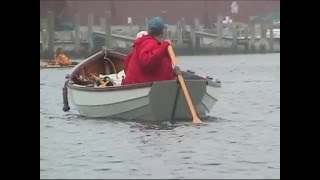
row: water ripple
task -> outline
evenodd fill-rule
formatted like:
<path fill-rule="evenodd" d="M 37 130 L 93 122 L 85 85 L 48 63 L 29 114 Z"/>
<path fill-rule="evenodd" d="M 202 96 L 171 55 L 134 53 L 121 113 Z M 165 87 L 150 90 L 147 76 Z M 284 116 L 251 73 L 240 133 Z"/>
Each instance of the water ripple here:
<path fill-rule="evenodd" d="M 207 163 L 203 164 L 200 165 L 202 165 L 215 166 L 221 165 L 221 163 Z"/>
<path fill-rule="evenodd" d="M 110 161 L 107 163 L 122 163 L 124 161 Z"/>
<path fill-rule="evenodd" d="M 281 168 L 277 167 L 268 166 L 268 169 L 279 169 Z"/>
<path fill-rule="evenodd" d="M 102 168 L 98 169 L 93 169 L 96 171 L 108 171 L 112 169 L 110 168 Z"/>
<path fill-rule="evenodd" d="M 180 151 L 177 153 L 197 153 L 194 151 Z"/>
<path fill-rule="evenodd" d="M 182 157 L 182 159 L 191 159 L 191 157 Z"/>
<path fill-rule="evenodd" d="M 65 81 L 65 75 L 71 70 L 48 70 L 40 71 L 40 149 L 41 153 L 40 162 L 40 178 L 48 178 L 52 179 L 63 178 L 94 178 L 98 177 L 102 179 L 115 178 L 119 179 L 138 178 L 142 179 L 155 178 L 191 178 L 198 179 L 209 177 L 214 179 L 239 177 L 244 179 L 264 177 L 280 179 L 280 77 L 279 68 L 280 56 L 276 54 L 257 55 L 217 56 L 181 56 L 183 63 L 181 68 L 190 69 L 213 77 L 217 77 L 222 81 L 221 98 L 214 106 L 208 117 L 200 119 L 209 124 L 205 126 L 198 126 L 193 124 L 191 120 L 183 120 L 175 122 L 145 122 L 137 120 L 130 121 L 121 119 L 89 118 L 81 116 L 73 106 L 69 112 L 63 112 L 62 88 Z"/>
<path fill-rule="evenodd" d="M 67 157 L 65 158 L 70 158 L 70 159 L 74 158 L 85 157 L 85 155 L 79 155 L 77 156 L 73 156 Z"/>
<path fill-rule="evenodd" d="M 267 162 L 255 161 L 248 161 L 242 160 L 240 161 L 236 161 L 234 162 L 244 163 L 257 164 L 267 164 Z"/>

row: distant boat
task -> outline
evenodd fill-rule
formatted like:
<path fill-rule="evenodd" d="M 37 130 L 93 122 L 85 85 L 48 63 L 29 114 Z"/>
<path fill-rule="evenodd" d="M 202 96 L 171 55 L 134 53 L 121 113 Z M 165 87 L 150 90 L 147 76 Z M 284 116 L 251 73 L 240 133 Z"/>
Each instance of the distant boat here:
<path fill-rule="evenodd" d="M 73 62 L 69 65 L 63 65 L 55 64 L 55 62 L 53 61 L 49 61 L 41 64 L 40 62 L 40 68 L 70 68 L 74 67 L 79 63 L 77 62 Z"/>

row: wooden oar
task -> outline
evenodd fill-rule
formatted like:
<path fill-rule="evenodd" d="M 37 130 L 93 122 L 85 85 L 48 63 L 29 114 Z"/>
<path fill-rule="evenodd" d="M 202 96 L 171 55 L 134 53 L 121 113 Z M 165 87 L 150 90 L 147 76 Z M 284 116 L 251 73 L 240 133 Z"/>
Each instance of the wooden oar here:
<path fill-rule="evenodd" d="M 168 52 L 175 70 L 175 72 L 177 76 L 183 92 L 184 94 L 189 108 L 193 119 L 193 123 L 200 124 L 198 123 L 203 123 L 197 115 L 193 104 L 187 88 L 183 77 L 179 67 L 177 66 L 177 62 L 173 49 L 171 45 L 169 45 L 168 48 Z"/>

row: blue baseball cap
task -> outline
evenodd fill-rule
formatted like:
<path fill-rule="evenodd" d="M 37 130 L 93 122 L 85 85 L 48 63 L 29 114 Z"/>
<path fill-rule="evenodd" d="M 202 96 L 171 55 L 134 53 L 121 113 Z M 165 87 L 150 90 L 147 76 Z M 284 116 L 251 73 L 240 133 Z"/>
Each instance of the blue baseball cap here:
<path fill-rule="evenodd" d="M 154 18 L 150 19 L 149 24 L 148 23 L 149 28 L 160 29 L 164 29 L 165 25 L 166 27 L 164 20 L 162 18 L 158 17 L 152 17 Z"/>

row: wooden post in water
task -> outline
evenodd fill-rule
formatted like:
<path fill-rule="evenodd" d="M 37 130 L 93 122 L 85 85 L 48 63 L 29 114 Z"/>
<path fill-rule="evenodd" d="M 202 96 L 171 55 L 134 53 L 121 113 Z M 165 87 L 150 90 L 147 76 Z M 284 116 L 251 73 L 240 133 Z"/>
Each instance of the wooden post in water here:
<path fill-rule="evenodd" d="M 91 54 L 93 47 L 93 31 L 94 17 L 93 12 L 90 12 L 88 15 L 88 37 L 87 39 L 89 43 L 88 53 Z"/>
<path fill-rule="evenodd" d="M 176 28 L 177 42 L 178 47 L 179 46 L 183 44 L 182 33 L 182 27 L 180 22 L 178 20 L 177 26 L 176 24 Z"/>
<path fill-rule="evenodd" d="M 195 31 L 199 31 L 200 29 L 200 22 L 198 18 L 196 18 L 195 17 L 194 22 Z M 195 36 L 195 46 L 196 48 L 200 48 L 200 36 L 196 36 L 196 33 Z"/>
<path fill-rule="evenodd" d="M 145 30 L 148 31 L 148 23 L 149 25 L 148 21 L 149 23 L 148 17 L 145 17 Z"/>
<path fill-rule="evenodd" d="M 106 22 L 105 17 L 100 17 L 100 28 L 102 32 L 105 32 L 106 25 L 105 22 Z"/>
<path fill-rule="evenodd" d="M 47 23 L 48 31 L 48 53 L 49 57 L 54 59 L 54 41 L 55 25 L 55 20 L 54 15 L 55 17 L 55 12 L 53 11 L 48 11 L 47 16 L 47 21 L 48 25 Z"/>
<path fill-rule="evenodd" d="M 250 31 L 248 24 L 247 26 L 245 26 L 244 30 L 244 34 L 246 42 L 248 39 L 249 41 Z M 246 43 L 245 46 L 246 53 L 247 52 L 249 51 L 249 43 Z"/>
<path fill-rule="evenodd" d="M 266 52 L 268 43 L 266 39 L 267 26 L 265 18 L 261 18 L 260 25 L 260 41 L 259 45 L 260 44 L 259 48 L 262 53 Z"/>
<path fill-rule="evenodd" d="M 79 13 L 76 13 L 74 18 L 75 26 L 74 28 L 75 32 L 74 30 L 75 34 L 74 37 L 75 49 L 75 53 L 78 55 L 80 52 L 80 18 Z"/>
<path fill-rule="evenodd" d="M 167 30 L 167 39 L 170 39 L 171 41 L 172 37 L 172 31 L 171 30 Z"/>
<path fill-rule="evenodd" d="M 133 27 L 132 17 L 128 17 L 129 32 L 129 34 L 128 32 L 129 36 L 134 36 Z M 139 31 L 141 27 L 140 28 L 140 24 L 138 24 L 138 31 Z"/>
<path fill-rule="evenodd" d="M 256 39 L 255 36 L 256 36 L 255 29 L 255 20 L 252 16 L 250 19 L 249 26 L 250 35 L 249 46 L 250 51 L 255 52 L 255 42 L 256 44 L 255 39 Z"/>
<path fill-rule="evenodd" d="M 219 16 L 217 22 L 217 43 L 218 47 L 221 47 L 222 45 L 223 29 L 223 17 L 221 16 Z"/>
<path fill-rule="evenodd" d="M 270 26 L 270 36 L 269 40 L 270 52 L 273 52 L 274 50 L 274 39 L 273 26 L 273 22 L 271 19 Z"/>
<path fill-rule="evenodd" d="M 40 31 L 45 30 L 45 28 L 44 19 L 42 18 L 40 18 Z"/>
<path fill-rule="evenodd" d="M 198 28 L 197 25 L 197 19 L 195 18 L 193 22 L 193 24 L 191 24 L 191 28 L 190 37 L 191 35 L 192 48 L 198 48 L 199 46 L 200 41 L 198 37 L 196 36 L 196 32 Z"/>
<path fill-rule="evenodd" d="M 238 43 L 237 27 L 236 23 L 232 22 L 231 24 L 232 32 L 232 38 L 233 38 L 232 43 L 232 47 L 235 51 L 236 50 Z"/>
<path fill-rule="evenodd" d="M 111 48 L 112 46 L 112 40 L 111 31 L 112 33 L 111 26 L 111 13 L 110 11 L 106 11 L 105 14 L 105 36 L 106 40 L 105 43 L 106 41 L 105 46 L 106 44 L 107 48 Z"/>
<path fill-rule="evenodd" d="M 166 40 L 168 37 L 168 25 L 167 23 L 163 31 L 163 36 Z M 161 13 L 162 13 L 161 16 L 164 21 L 165 23 L 167 19 L 167 11 L 166 10 L 162 10 Z"/>
<path fill-rule="evenodd" d="M 168 37 L 168 29 L 167 25 L 166 25 L 163 31 L 163 35 L 166 40 Z"/>
<path fill-rule="evenodd" d="M 184 41 L 186 38 L 186 23 L 184 18 L 182 18 L 180 22 L 181 23 L 182 33 L 182 42 L 186 42 Z"/>
<path fill-rule="evenodd" d="M 192 48 L 195 48 L 196 47 L 195 36 L 195 28 L 194 24 L 191 24 L 190 29 L 190 37 Z"/>

